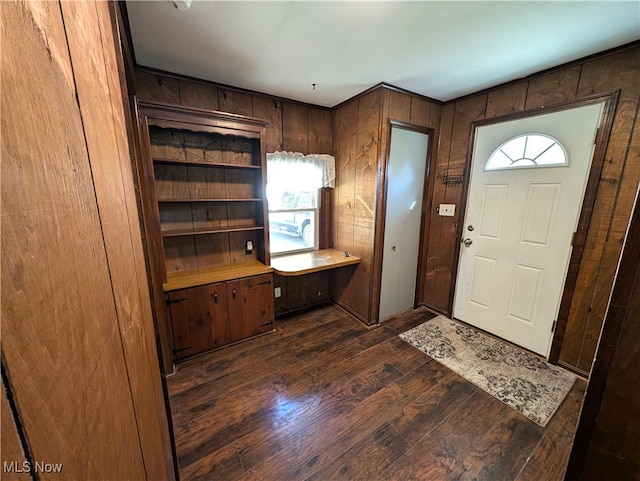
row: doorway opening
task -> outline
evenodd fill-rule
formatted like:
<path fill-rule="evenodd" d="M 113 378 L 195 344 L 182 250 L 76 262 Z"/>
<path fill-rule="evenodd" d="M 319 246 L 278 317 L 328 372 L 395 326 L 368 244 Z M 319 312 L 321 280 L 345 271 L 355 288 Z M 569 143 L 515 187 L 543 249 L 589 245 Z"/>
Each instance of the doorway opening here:
<path fill-rule="evenodd" d="M 386 166 L 385 215 L 379 314 L 380 320 L 415 307 L 416 291 L 423 212 L 423 203 L 427 172 L 427 156 L 430 137 L 428 133 L 412 126 L 392 122 L 391 127 L 389 152 Z"/>

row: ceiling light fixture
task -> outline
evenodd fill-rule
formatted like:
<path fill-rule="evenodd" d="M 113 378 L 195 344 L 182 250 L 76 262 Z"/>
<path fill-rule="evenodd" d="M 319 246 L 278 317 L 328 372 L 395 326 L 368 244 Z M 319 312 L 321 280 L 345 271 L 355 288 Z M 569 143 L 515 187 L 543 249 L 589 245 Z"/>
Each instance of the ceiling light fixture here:
<path fill-rule="evenodd" d="M 184 11 L 189 9 L 191 5 L 193 0 L 169 0 L 169 1 L 175 8 L 179 10 Z"/>

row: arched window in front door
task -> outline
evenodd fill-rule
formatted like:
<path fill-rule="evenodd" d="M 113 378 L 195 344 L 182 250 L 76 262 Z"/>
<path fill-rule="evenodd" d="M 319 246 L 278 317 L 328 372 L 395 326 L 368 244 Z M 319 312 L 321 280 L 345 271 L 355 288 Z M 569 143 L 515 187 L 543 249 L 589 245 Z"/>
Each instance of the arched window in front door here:
<path fill-rule="evenodd" d="M 564 166 L 568 165 L 568 157 L 566 151 L 559 141 L 545 134 L 525 134 L 513 138 L 505 142 L 496 149 L 489 157 L 485 165 L 485 171 L 556 166 Z"/>

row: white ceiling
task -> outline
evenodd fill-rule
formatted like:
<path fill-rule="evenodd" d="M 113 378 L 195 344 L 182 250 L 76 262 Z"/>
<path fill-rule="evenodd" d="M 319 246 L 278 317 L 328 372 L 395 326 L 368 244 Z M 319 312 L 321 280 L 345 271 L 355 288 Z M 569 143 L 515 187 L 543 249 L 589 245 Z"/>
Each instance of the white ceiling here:
<path fill-rule="evenodd" d="M 156 1 L 128 1 L 127 5 L 136 60 L 138 64 L 291 99 L 331 107 L 380 82 L 385 82 L 438 100 L 447 101 L 629 42 L 640 39 L 640 1 L 384 1 L 194 1 L 188 10 L 178 11 L 168 0 Z"/>

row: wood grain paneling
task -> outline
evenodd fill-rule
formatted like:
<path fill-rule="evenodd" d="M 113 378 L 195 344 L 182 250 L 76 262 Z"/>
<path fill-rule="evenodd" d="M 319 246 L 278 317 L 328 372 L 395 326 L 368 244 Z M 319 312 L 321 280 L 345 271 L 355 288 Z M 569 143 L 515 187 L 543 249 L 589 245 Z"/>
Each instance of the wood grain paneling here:
<path fill-rule="evenodd" d="M 389 107 L 388 114 L 388 118 L 409 123 L 411 121 L 412 103 L 412 98 L 404 93 L 392 90 L 385 90 L 385 94 L 388 98 Z M 428 118 L 428 111 L 427 116 Z"/>
<path fill-rule="evenodd" d="M 438 297 L 436 291 L 439 273 L 447 267 L 443 263 L 440 249 L 443 226 L 443 217 L 439 216 L 436 210 L 437 205 L 445 202 L 446 186 L 443 180 L 445 175 L 461 173 L 448 171 L 449 154 L 451 143 L 455 110 L 455 104 L 451 103 L 443 106 L 440 128 L 440 139 L 438 151 L 432 175 L 434 177 L 431 197 L 432 203 L 429 215 L 429 234 L 426 249 L 426 270 L 424 274 L 424 285 L 422 297 L 424 303 L 444 313 L 447 308 L 445 300 Z"/>
<path fill-rule="evenodd" d="M 576 94 L 578 83 L 580 76 L 581 66 L 577 65 L 569 68 L 559 70 L 536 78 L 531 80 L 528 85 L 525 109 L 530 109 L 539 107 L 545 105 L 550 105 L 574 99 Z"/>
<path fill-rule="evenodd" d="M 308 154 L 321 153 L 330 154 L 332 148 L 331 141 L 332 137 L 331 132 L 331 114 L 329 110 L 313 109 L 309 107 L 309 111 Z"/>
<path fill-rule="evenodd" d="M 409 119 L 409 123 L 420 126 L 434 128 L 436 127 L 435 123 L 439 118 L 439 114 L 435 113 L 441 108 L 438 104 L 419 97 L 411 96 L 411 114 Z"/>
<path fill-rule="evenodd" d="M 135 73 L 136 87 L 136 92 L 140 99 L 151 101 L 180 105 L 180 88 L 178 79 L 171 77 L 159 75 L 142 70 L 136 69 Z"/>
<path fill-rule="evenodd" d="M 528 82 L 519 82 L 508 86 L 491 91 L 488 94 L 486 117 L 491 118 L 524 110 L 525 106 L 525 101 L 527 96 Z"/>
<path fill-rule="evenodd" d="M 269 122 L 266 132 L 266 152 L 285 151 L 298 151 L 306 154 L 315 153 L 332 153 L 332 130 L 331 111 L 326 108 L 288 101 L 262 94 L 236 90 L 210 82 L 142 68 L 136 68 L 136 91 L 139 99 L 207 109 L 252 116 Z"/>
<path fill-rule="evenodd" d="M 136 210 L 136 200 L 126 134 L 125 119 L 119 80 L 114 37 L 112 32 L 109 5 L 105 2 L 65 2 L 61 4 L 75 78 L 78 98 L 101 222 L 107 226 L 102 229 L 115 301 L 118 322 L 120 327 L 144 460 L 146 473 L 151 479 L 170 479 L 174 468 L 166 462 L 162 441 L 168 442 L 168 424 L 160 380 L 156 374 L 159 368 L 141 240 L 140 226 Z M 102 48 L 88 49 L 86 45 L 95 45 Z M 96 104 L 110 108 L 95 108 Z"/>
<path fill-rule="evenodd" d="M 2 348 L 21 418 L 35 460 L 62 463 L 66 479 L 171 479 L 170 461 L 163 454 L 159 407 L 164 400 L 155 398 L 158 379 L 146 379 L 154 366 L 155 340 L 147 337 L 150 315 L 145 282 L 140 283 L 144 272 L 130 166 L 123 165 L 128 156 L 115 51 L 108 3 L 62 4 L 52 2 L 2 3 L 2 212 L 3 249 L 2 264 Z M 56 475 L 40 472 L 39 479 L 53 479 Z"/>
<path fill-rule="evenodd" d="M 219 106 L 218 91 L 217 87 L 184 79 L 179 79 L 179 96 L 181 105 L 212 110 L 220 110 Z"/>
<path fill-rule="evenodd" d="M 262 97 L 256 96 L 253 99 L 253 107 L 254 117 L 269 121 L 266 131 L 266 148 L 267 152 L 283 151 L 282 110 L 282 102 Z"/>
<path fill-rule="evenodd" d="M 354 244 L 355 176 L 355 168 L 356 148 L 354 140 L 356 135 L 358 107 L 357 102 L 352 102 L 341 107 L 335 111 L 333 119 L 333 136 L 335 140 L 336 174 L 336 187 L 333 197 L 334 204 L 332 209 L 334 216 L 332 220 L 333 246 L 339 250 L 345 250 L 359 257 L 359 251 Z M 345 308 L 350 309 L 352 295 L 351 280 L 357 268 L 340 269 L 331 273 L 331 293 L 332 299 Z"/>
<path fill-rule="evenodd" d="M 218 88 L 218 94 L 219 110 L 225 112 L 248 116 L 253 116 L 253 109 L 252 96 L 247 93 L 228 89 Z"/>
<path fill-rule="evenodd" d="M 439 250 L 439 262 L 441 267 L 438 271 L 435 294 L 439 304 L 445 303 L 449 305 L 452 299 L 453 284 L 455 280 L 455 259 L 459 250 L 458 233 L 458 227 L 464 218 L 463 204 L 464 184 L 445 185 L 444 203 L 451 204 L 458 204 L 462 207 L 456 210 L 454 217 L 442 217 L 442 224 L 440 233 L 441 239 Z M 471 123 L 484 118 L 487 100 L 485 94 L 474 97 L 468 98 L 456 103 L 455 113 L 452 130 L 452 136 L 456 141 L 452 142 L 447 169 L 449 174 L 465 173 L 470 157 L 471 140 L 472 136 Z"/>
<path fill-rule="evenodd" d="M 595 358 L 591 381 L 588 387 L 567 472 L 567 480 L 625 479 L 638 480 L 640 475 L 640 439 L 637 434 L 640 430 L 640 396 L 636 387 L 640 381 L 640 348 L 637 341 L 640 334 L 640 324 L 637 319 L 640 313 L 640 211 L 636 202 L 607 310 L 606 319 Z"/>
<path fill-rule="evenodd" d="M 591 367 L 606 310 L 610 288 L 614 279 L 616 260 L 620 254 L 620 249 L 624 238 L 628 215 L 630 211 L 634 188 L 638 185 L 640 177 L 640 121 L 640 104 L 636 104 L 636 109 L 634 127 L 625 157 L 625 164 L 621 176 L 619 189 L 613 213 L 610 218 L 611 222 L 606 245 L 604 250 L 596 288 L 594 292 L 594 298 L 591 315 L 588 320 L 578 363 L 579 368 L 588 371 Z"/>
<path fill-rule="evenodd" d="M 307 107 L 300 104 L 285 102 L 282 104 L 283 114 L 283 148 L 285 151 L 309 153 L 309 116 Z"/>
<path fill-rule="evenodd" d="M 377 206 L 377 187 L 379 152 L 379 142 L 381 126 L 382 90 L 376 90 L 360 98 L 358 112 L 356 138 L 354 224 L 354 243 L 358 248 L 358 256 L 362 259 L 353 280 L 355 294 L 352 298 L 353 310 L 365 318 L 370 323 L 374 321 L 371 314 L 373 264 L 375 231 L 375 214 Z"/>
<path fill-rule="evenodd" d="M 578 96 L 621 89 L 595 202 L 579 272 L 578 281 L 571 306 L 559 359 L 564 365 L 573 366 L 584 372 L 589 372 L 602 324 L 616 265 L 636 186 L 640 178 L 637 157 L 629 156 L 632 151 L 632 131 L 637 122 L 640 87 L 635 79 L 640 71 L 640 47 L 631 50 L 588 62 L 583 65 L 578 88 Z"/>

